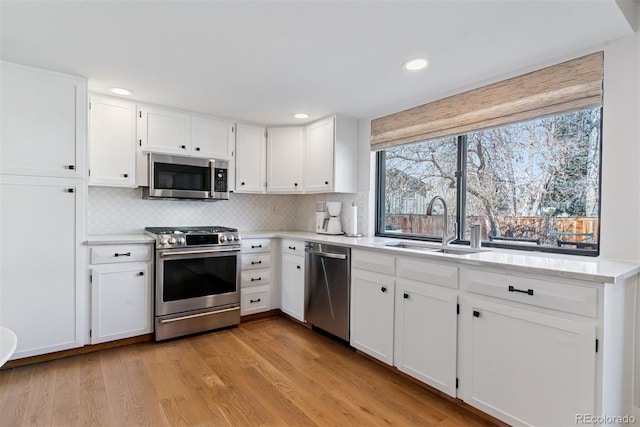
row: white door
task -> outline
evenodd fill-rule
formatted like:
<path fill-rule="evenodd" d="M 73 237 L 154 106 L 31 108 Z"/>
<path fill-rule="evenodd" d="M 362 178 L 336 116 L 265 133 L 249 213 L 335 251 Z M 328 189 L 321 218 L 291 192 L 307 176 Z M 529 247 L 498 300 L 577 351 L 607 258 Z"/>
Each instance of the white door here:
<path fill-rule="evenodd" d="M 191 116 L 191 139 L 192 155 L 206 158 L 215 159 L 230 160 L 235 140 L 234 123 L 214 118 L 197 116 Z"/>
<path fill-rule="evenodd" d="M 79 253 L 83 217 L 81 200 L 83 192 L 80 180 L 0 177 L 0 228 L 2 232 L 1 244 L 0 299 L 0 324 L 13 330 L 19 339 L 14 359 L 79 347 L 84 344 L 82 303 L 84 270 Z"/>
<path fill-rule="evenodd" d="M 595 414 L 595 379 L 596 363 L 595 326 L 491 302 L 469 299 L 464 310 L 466 334 L 462 351 L 465 376 L 460 378 L 463 397 L 465 402 L 510 424 L 547 425 L 575 425 L 576 414 Z"/>
<path fill-rule="evenodd" d="M 138 137 L 141 142 L 143 150 L 171 154 L 187 155 L 190 154 L 190 116 L 176 111 L 159 107 L 145 106 L 140 106 L 138 113 Z"/>
<path fill-rule="evenodd" d="M 283 254 L 282 259 L 282 276 L 281 299 L 281 310 L 285 313 L 300 321 L 304 321 L 304 257 L 297 256 L 289 254 Z"/>
<path fill-rule="evenodd" d="M 390 365 L 393 365 L 394 302 L 394 285 L 395 281 L 393 277 L 352 268 L 351 299 L 351 327 L 350 340 L 352 346 Z"/>
<path fill-rule="evenodd" d="M 0 91 L 2 98 L 0 137 L 0 152 L 1 170 L 3 174 L 77 178 L 83 178 L 85 171 L 86 112 L 87 108 L 86 81 L 56 73 L 3 63 L 0 75 Z"/>
<path fill-rule="evenodd" d="M 456 392 L 457 311 L 457 295 L 440 287 L 398 278 L 396 286 L 395 325 L 395 343 L 394 362 L 398 369 L 455 398 Z"/>
<path fill-rule="evenodd" d="M 132 262 L 130 263 L 108 264 L 91 267 L 92 303 L 91 342 L 93 344 L 140 335 L 152 332 L 152 301 L 153 293 L 149 263 Z"/>
<path fill-rule="evenodd" d="M 328 118 L 312 124 L 306 127 L 305 132 L 305 143 L 304 184 L 306 192 L 322 192 L 331 191 L 334 187 L 334 118 Z"/>
<path fill-rule="evenodd" d="M 268 129 L 267 148 L 267 192 L 285 193 L 298 192 L 302 192 L 303 187 L 302 178 L 303 152 L 303 131 L 302 127 L 276 127 Z"/>
<path fill-rule="evenodd" d="M 265 189 L 266 173 L 265 169 L 266 163 L 266 147 L 265 128 L 263 127 L 239 123 L 236 129 L 236 155 L 235 164 L 236 178 L 235 187 L 236 192 L 259 193 L 263 193 Z"/>
<path fill-rule="evenodd" d="M 89 181 L 90 185 L 98 185 L 128 187 L 134 187 L 136 182 L 135 178 L 136 164 L 136 106 L 132 103 L 107 97 L 91 96 L 90 104 L 89 149 L 90 154 Z"/>

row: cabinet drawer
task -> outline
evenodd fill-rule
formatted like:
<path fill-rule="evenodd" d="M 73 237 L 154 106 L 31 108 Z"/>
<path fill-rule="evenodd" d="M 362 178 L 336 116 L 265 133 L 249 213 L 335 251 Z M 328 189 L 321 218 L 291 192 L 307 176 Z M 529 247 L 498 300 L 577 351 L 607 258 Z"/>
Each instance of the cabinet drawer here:
<path fill-rule="evenodd" d="M 269 268 L 271 265 L 271 254 L 248 254 L 242 256 L 242 260 L 241 262 L 242 266 L 242 270 L 258 269 L 265 268 Z"/>
<path fill-rule="evenodd" d="M 282 252 L 291 254 L 295 255 L 304 256 L 305 252 L 305 245 L 304 241 L 299 240 L 283 239 L 282 242 Z"/>
<path fill-rule="evenodd" d="M 246 315 L 266 311 L 270 309 L 270 285 L 265 285 L 263 286 L 257 286 L 241 289 L 241 315 Z"/>
<path fill-rule="evenodd" d="M 267 284 L 271 283 L 271 269 L 257 269 L 255 270 L 249 270 L 241 272 L 241 287 L 247 287 Z"/>
<path fill-rule="evenodd" d="M 585 287 L 547 280 L 543 280 L 471 269 L 464 269 L 462 275 L 462 280 L 466 285 L 469 292 L 557 310 L 572 313 L 593 317 L 597 317 L 597 288 Z"/>
<path fill-rule="evenodd" d="M 452 288 L 458 288 L 458 267 L 456 266 L 429 262 L 414 258 L 403 258 L 397 257 L 397 273 L 398 277 Z"/>
<path fill-rule="evenodd" d="M 149 261 L 152 259 L 153 249 L 152 245 L 148 244 L 138 244 L 136 245 L 114 245 L 94 246 L 90 248 L 90 263 L 93 264 L 115 263 L 144 261 Z"/>
<path fill-rule="evenodd" d="M 255 253 L 259 253 L 270 252 L 271 248 L 271 239 L 243 239 L 241 242 L 241 249 L 243 254 Z"/>
<path fill-rule="evenodd" d="M 352 252 L 352 257 L 351 264 L 352 268 L 356 268 L 369 271 L 377 272 L 390 275 L 395 275 L 395 257 L 388 255 L 376 252 L 353 249 Z"/>

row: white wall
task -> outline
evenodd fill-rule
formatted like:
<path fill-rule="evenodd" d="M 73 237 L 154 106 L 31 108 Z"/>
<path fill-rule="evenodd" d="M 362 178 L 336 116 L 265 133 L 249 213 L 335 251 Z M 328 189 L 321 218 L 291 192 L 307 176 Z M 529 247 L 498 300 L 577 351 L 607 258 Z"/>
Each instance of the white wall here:
<path fill-rule="evenodd" d="M 605 46 L 602 169 L 601 234 L 601 257 L 605 258 L 634 261 L 640 261 L 640 33 L 636 33 Z"/>

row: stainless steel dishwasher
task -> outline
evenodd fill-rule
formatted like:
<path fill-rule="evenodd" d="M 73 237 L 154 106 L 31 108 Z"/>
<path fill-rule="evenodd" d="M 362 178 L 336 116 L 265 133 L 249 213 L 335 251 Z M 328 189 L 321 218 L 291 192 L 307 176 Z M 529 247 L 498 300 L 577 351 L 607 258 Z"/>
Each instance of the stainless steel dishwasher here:
<path fill-rule="evenodd" d="M 318 328 L 342 339 L 348 341 L 350 325 L 349 321 L 350 311 L 350 248 L 318 243 L 306 242 L 305 247 L 305 320 L 310 324 Z"/>

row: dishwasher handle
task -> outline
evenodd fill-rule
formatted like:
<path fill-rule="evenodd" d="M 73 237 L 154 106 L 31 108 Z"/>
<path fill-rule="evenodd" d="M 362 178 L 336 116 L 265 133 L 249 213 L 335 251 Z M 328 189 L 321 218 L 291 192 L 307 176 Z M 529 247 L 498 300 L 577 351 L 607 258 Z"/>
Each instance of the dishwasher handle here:
<path fill-rule="evenodd" d="M 347 255 L 343 254 L 334 253 L 321 251 L 314 250 L 306 248 L 306 252 L 312 254 L 317 255 L 323 257 L 336 259 L 345 260 L 347 259 Z"/>

